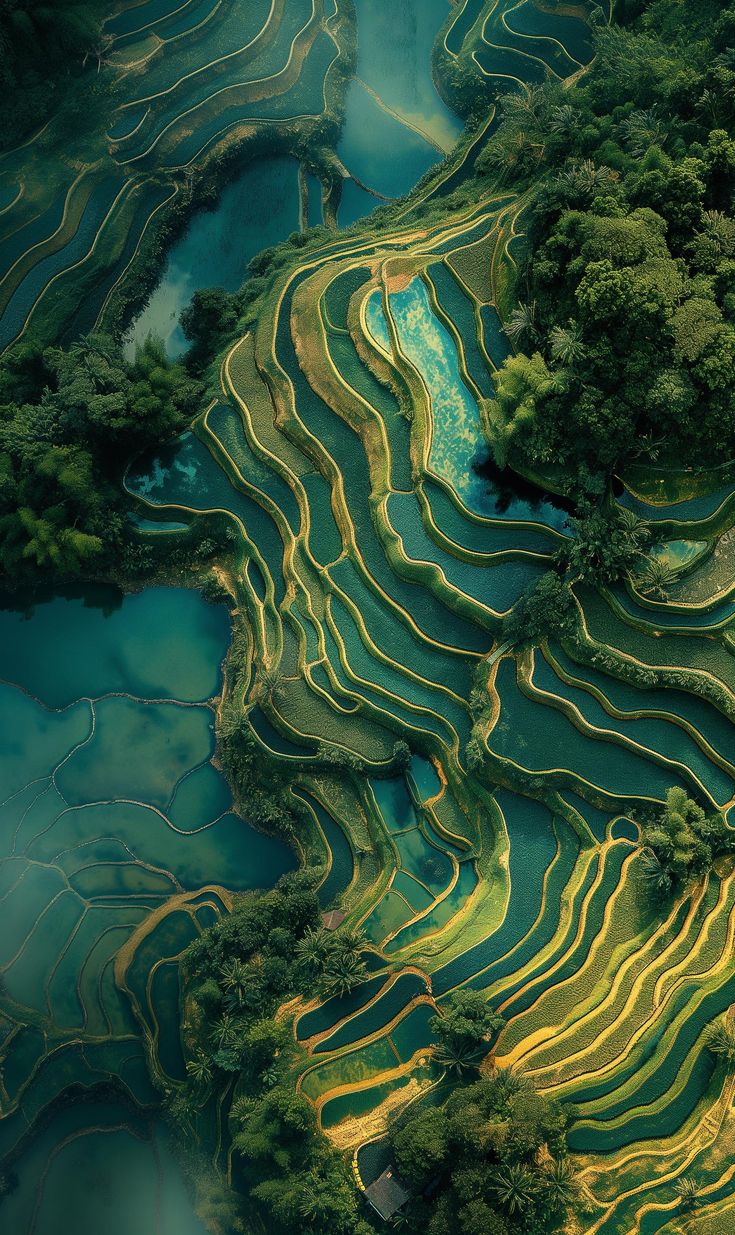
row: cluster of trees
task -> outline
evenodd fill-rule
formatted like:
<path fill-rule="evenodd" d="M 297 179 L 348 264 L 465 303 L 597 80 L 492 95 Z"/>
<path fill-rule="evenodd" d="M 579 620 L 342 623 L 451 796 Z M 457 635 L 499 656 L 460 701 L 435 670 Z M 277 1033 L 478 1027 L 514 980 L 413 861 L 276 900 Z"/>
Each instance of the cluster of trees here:
<path fill-rule="evenodd" d="M 492 1040 L 504 1025 L 504 1019 L 487 1004 L 481 992 L 470 989 L 464 989 L 453 993 L 441 1013 L 430 1020 L 430 1027 L 438 1040 L 434 1054 L 435 1060 L 452 1073 L 461 1077 L 477 1069 L 489 1052 Z"/>
<path fill-rule="evenodd" d="M 346 995 L 369 976 L 362 952 L 366 943 L 363 933 L 357 930 L 333 931 L 321 926 L 316 928 L 308 928 L 296 948 L 296 956 L 305 979 L 307 990 L 315 990 L 323 997 Z"/>
<path fill-rule="evenodd" d="M 219 287 L 212 287 L 195 291 L 190 302 L 181 314 L 180 323 L 182 331 L 190 346 L 186 358 L 187 366 L 191 372 L 200 373 L 234 333 L 240 314 L 239 297 Z"/>
<path fill-rule="evenodd" d="M 262 748 L 255 741 L 244 714 L 245 705 L 240 691 L 230 690 L 222 710 L 218 727 L 218 754 L 223 770 L 234 795 L 236 803 L 255 826 L 291 840 L 298 825 L 288 792 L 289 776 L 281 761 L 264 757 Z M 245 657 L 241 663 L 244 667 L 250 662 Z M 239 670 L 235 664 L 234 673 Z"/>
<path fill-rule="evenodd" d="M 623 461 L 639 457 L 709 465 L 735 454 L 735 71 L 735 11 L 711 0 L 696 4 L 654 0 L 629 29 L 613 26 L 597 31 L 595 63 L 582 80 L 568 91 L 552 83 L 506 98 L 503 123 L 478 160 L 478 172 L 534 185 L 526 298 L 507 318 L 506 329 L 517 349 L 497 375 L 495 396 L 483 409 L 487 437 L 497 463 L 530 467 L 565 477 L 569 492 L 599 495 L 606 476 Z"/>
<path fill-rule="evenodd" d="M 565 1138 L 566 1120 L 561 1108 L 536 1092 L 530 1078 L 498 1067 L 490 1074 L 458 1087 L 441 1106 L 413 1109 L 398 1121 L 390 1136 L 396 1170 L 416 1192 L 406 1219 L 408 1228 L 434 1235 L 539 1235 L 560 1229 L 577 1190 L 573 1169 L 566 1155 Z"/>
<path fill-rule="evenodd" d="M 105 45 L 100 24 L 108 6 L 101 0 L 67 0 L 63 3 L 40 3 L 35 0 L 0 0 L 0 84 L 3 90 L 3 118 L 0 127 L 0 148 L 11 146 L 46 118 L 52 109 L 58 113 L 60 105 L 68 103 L 82 73 L 96 74 L 103 60 Z"/>
<path fill-rule="evenodd" d="M 0 360 L 0 578 L 15 583 L 42 578 L 72 578 L 102 570 L 114 563 L 125 537 L 125 499 L 120 480 L 126 465 L 133 456 L 182 430 L 196 412 L 202 388 L 178 365 L 169 364 L 160 344 L 150 339 L 127 364 L 119 348 L 108 337 L 92 336 L 67 350 L 52 348 L 40 351 L 31 344 L 19 344 Z"/>
<path fill-rule="evenodd" d="M 721 813 L 708 813 L 687 795 L 682 787 L 673 787 L 668 791 L 664 807 L 643 824 L 641 831 L 642 857 L 642 873 L 647 887 L 656 897 L 664 897 L 680 891 L 707 873 L 718 856 L 735 851 L 735 830 L 729 828 Z"/>
<path fill-rule="evenodd" d="M 574 632 L 576 624 L 576 610 L 570 585 L 558 571 L 553 570 L 545 573 L 522 595 L 503 620 L 501 641 L 515 644 L 528 642 L 531 646 L 537 646 L 550 636 L 560 637 Z"/>
<path fill-rule="evenodd" d="M 295 1077 L 299 1051 L 289 1021 L 276 1015 L 283 1002 L 302 992 L 312 996 L 315 984 L 324 994 L 344 994 L 365 976 L 362 935 L 348 931 L 327 932 L 321 925 L 320 907 L 308 869 L 282 878 L 272 892 L 238 898 L 231 914 L 222 918 L 189 946 L 181 962 L 185 985 L 183 1040 L 187 1058 L 188 1083 L 169 1098 L 171 1114 L 185 1131 L 193 1128 L 198 1113 L 236 1081 L 230 1123 L 242 1189 L 274 1230 L 305 1235 L 369 1235 L 373 1229 L 361 1211 L 360 1201 L 341 1159 L 318 1129 L 313 1105 L 295 1090 Z M 222 1231 L 247 1229 L 232 1211 L 232 1201 L 218 1187 L 212 1196 L 200 1197 L 202 1209 L 221 1208 L 228 1217 Z"/>
<path fill-rule="evenodd" d="M 651 527 L 632 512 L 609 505 L 595 506 L 589 498 L 583 497 L 579 502 L 577 515 L 568 517 L 568 526 L 573 535 L 557 552 L 553 569 L 541 576 L 519 599 L 503 621 L 501 640 L 514 644 L 527 643 L 535 647 L 549 637 L 573 637 L 577 629 L 577 613 L 572 588 L 577 581 L 595 587 L 604 587 L 626 577 L 645 591 L 651 592 L 665 582 L 666 567 L 659 571 L 657 562 L 646 553 L 652 541 Z"/>

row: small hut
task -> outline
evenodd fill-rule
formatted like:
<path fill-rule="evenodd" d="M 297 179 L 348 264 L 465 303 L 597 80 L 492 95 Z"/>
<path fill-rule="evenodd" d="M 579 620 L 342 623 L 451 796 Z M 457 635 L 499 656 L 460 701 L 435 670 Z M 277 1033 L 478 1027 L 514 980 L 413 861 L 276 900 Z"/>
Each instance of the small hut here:
<path fill-rule="evenodd" d="M 393 1217 L 406 1203 L 410 1198 L 410 1193 L 390 1165 L 376 1180 L 365 1189 L 365 1195 L 371 1206 L 382 1219 L 386 1221 Z"/>
<path fill-rule="evenodd" d="M 322 913 L 322 922 L 324 927 L 328 930 L 333 930 L 340 926 L 345 919 L 346 914 L 343 910 L 335 909 L 330 911 Z"/>

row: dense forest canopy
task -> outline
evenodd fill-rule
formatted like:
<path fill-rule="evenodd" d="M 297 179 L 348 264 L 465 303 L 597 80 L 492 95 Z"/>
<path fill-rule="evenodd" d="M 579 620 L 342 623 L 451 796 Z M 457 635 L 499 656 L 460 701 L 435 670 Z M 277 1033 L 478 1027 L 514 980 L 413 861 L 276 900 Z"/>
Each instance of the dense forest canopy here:
<path fill-rule="evenodd" d="M 58 0 L 54 3 L 37 3 L 33 0 L 0 0 L 0 85 L 3 95 L 3 107 L 0 122 L 0 149 L 16 142 L 58 108 L 69 87 L 86 70 L 98 72 L 105 51 L 100 24 L 109 7 L 101 0 Z"/>
<path fill-rule="evenodd" d="M 486 431 L 496 461 L 558 475 L 565 486 L 599 491 L 606 475 L 632 459 L 675 460 L 696 467 L 725 461 L 735 455 L 735 143 L 731 134 L 735 117 L 735 11 L 717 4 L 685 5 L 675 0 L 656 0 L 630 28 L 610 27 L 597 32 L 595 62 L 572 90 L 549 84 L 505 98 L 500 129 L 481 157 L 480 169 L 509 183 L 531 185 L 530 253 L 520 302 L 505 326 L 517 350 L 496 377 L 496 396 L 484 408 Z"/>

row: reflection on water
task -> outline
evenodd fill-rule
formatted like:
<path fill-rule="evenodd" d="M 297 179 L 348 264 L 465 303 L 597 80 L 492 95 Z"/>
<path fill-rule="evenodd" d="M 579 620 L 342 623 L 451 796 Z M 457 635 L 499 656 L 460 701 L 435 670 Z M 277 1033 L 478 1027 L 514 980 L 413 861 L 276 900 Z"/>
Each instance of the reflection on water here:
<path fill-rule="evenodd" d="M 437 90 L 432 73 L 432 49 L 438 32 L 449 12 L 449 0 L 357 0 L 358 57 L 356 76 L 348 88 L 344 124 L 338 152 L 348 171 L 366 187 L 388 197 L 398 197 L 408 192 L 423 174 L 451 150 L 462 131 L 462 121 L 447 107 Z M 345 183 L 339 214 L 340 226 L 347 226 L 371 212 L 380 201 L 351 179 Z"/>
<path fill-rule="evenodd" d="M 141 1024 L 156 1048 L 163 1076 L 180 1077 L 178 955 L 223 910 L 222 887 L 236 890 L 272 885 L 295 861 L 285 844 L 252 829 L 232 811 L 230 788 L 213 764 L 214 718 L 209 700 L 221 686 L 220 668 L 230 635 L 227 614 L 192 591 L 159 587 L 125 599 L 112 590 L 75 588 L 0 607 L 0 786 L 0 906 L 0 1031 L 4 1039 L 0 1152 L 19 1179 L 0 1209 L 0 1229 L 17 1235 L 108 1234 L 203 1235 L 164 1130 L 135 1112 L 159 1102 L 146 1068 Z M 70 1092 L 81 1088 L 120 1092 L 128 1106 L 70 1105 Z M 22 1140 L 39 1117 L 44 1127 L 27 1145 Z M 44 1113 L 62 1107 L 47 1126 Z"/>
<path fill-rule="evenodd" d="M 206 1235 L 206 1229 L 195 1213 L 184 1172 L 173 1153 L 170 1135 L 160 1121 L 145 1119 L 119 1103 L 99 1102 L 62 1110 L 48 1124 L 14 1166 L 17 1185 L 0 1205 L 0 1225 L 7 1235 L 163 1235 Z"/>
<path fill-rule="evenodd" d="M 551 494 L 510 468 L 500 470 L 489 455 L 474 467 L 476 472 L 483 480 L 492 496 L 495 513 L 509 518 L 534 519 L 561 530 L 566 528 L 567 515 L 575 509 L 573 503 L 561 495 Z"/>
<path fill-rule="evenodd" d="M 125 351 L 129 360 L 134 357 L 135 349 L 151 332 L 163 339 L 169 357 L 174 360 L 184 353 L 188 345 L 179 325 L 180 315 L 198 289 L 215 286 L 234 292 L 246 278 L 248 261 L 261 250 L 279 242 L 299 226 L 299 203 L 297 165 L 294 159 L 273 156 L 250 165 L 222 192 L 214 210 L 196 212 L 181 238 L 171 248 L 164 273 L 142 313 L 135 319 L 126 336 Z"/>

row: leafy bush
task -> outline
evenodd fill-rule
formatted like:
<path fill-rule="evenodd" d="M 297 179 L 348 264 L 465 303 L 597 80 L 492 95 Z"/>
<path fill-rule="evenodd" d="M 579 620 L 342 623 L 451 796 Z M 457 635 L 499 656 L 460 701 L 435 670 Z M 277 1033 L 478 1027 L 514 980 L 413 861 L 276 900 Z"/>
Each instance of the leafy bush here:
<path fill-rule="evenodd" d="M 729 828 L 721 814 L 708 814 L 679 787 L 673 787 L 668 791 L 664 808 L 646 821 L 642 829 L 641 840 L 643 847 L 643 876 L 648 887 L 655 895 L 665 895 L 678 891 L 710 870 L 713 862 L 718 856 L 735 850 L 735 831 Z"/>

